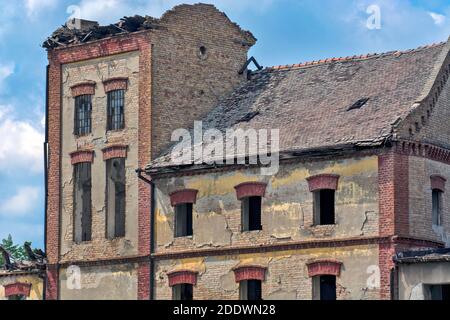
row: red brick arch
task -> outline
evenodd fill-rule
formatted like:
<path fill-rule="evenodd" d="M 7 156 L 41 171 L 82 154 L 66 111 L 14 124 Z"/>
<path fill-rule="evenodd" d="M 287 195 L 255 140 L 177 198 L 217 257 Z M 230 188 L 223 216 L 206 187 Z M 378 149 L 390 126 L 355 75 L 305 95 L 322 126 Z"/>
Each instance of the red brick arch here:
<path fill-rule="evenodd" d="M 5 292 L 5 297 L 15 296 L 16 295 L 20 295 L 26 297 L 30 297 L 31 285 L 30 283 L 24 283 L 16 282 L 18 283 L 14 283 L 7 285 L 4 286 Z"/>
<path fill-rule="evenodd" d="M 70 153 L 71 160 L 71 164 L 73 165 L 86 162 L 92 163 L 94 159 L 94 151 L 90 150 L 80 150 L 78 151 L 77 151 Z"/>
<path fill-rule="evenodd" d="M 103 80 L 104 90 L 106 93 L 111 91 L 118 90 L 127 90 L 128 84 L 128 78 L 124 77 L 117 77 L 115 78 L 111 78 L 104 81 Z"/>
<path fill-rule="evenodd" d="M 307 263 L 308 272 L 308 276 L 311 277 L 325 275 L 329 275 L 340 276 L 342 264 L 342 262 L 332 259 L 323 259 L 325 260 L 320 260 L 314 261 Z"/>
<path fill-rule="evenodd" d="M 249 280 L 257 280 L 264 281 L 265 279 L 266 269 L 265 267 L 257 266 L 241 266 L 243 267 L 238 267 L 233 270 L 235 275 L 235 280 L 237 283 L 242 281 Z"/>
<path fill-rule="evenodd" d="M 238 200 L 240 200 L 244 198 L 249 197 L 257 196 L 264 197 L 267 185 L 266 183 L 260 182 L 245 182 L 247 183 L 242 183 L 234 187 L 235 188 Z"/>
<path fill-rule="evenodd" d="M 85 82 L 79 83 L 75 85 L 71 86 L 71 92 L 73 97 L 75 97 L 83 95 L 94 95 L 95 93 L 95 89 L 96 83 L 93 81 L 87 81 Z"/>
<path fill-rule="evenodd" d="M 325 189 L 337 190 L 338 186 L 338 182 L 340 177 L 339 175 L 331 174 L 322 174 L 314 176 L 307 178 L 307 179 L 309 186 L 310 191 L 312 192 Z"/>
<path fill-rule="evenodd" d="M 440 191 L 445 192 L 445 188 L 447 179 L 442 176 L 438 175 L 433 175 L 430 177 L 431 181 L 431 187 L 434 191 L 436 189 Z"/>
<path fill-rule="evenodd" d="M 102 149 L 103 155 L 103 160 L 106 161 L 110 159 L 117 158 L 126 158 L 127 156 L 127 148 L 129 148 L 125 145 L 112 145 Z"/>
<path fill-rule="evenodd" d="M 171 272 L 167 274 L 169 281 L 169 286 L 171 287 L 180 284 L 190 284 L 195 286 L 197 282 L 197 277 L 198 273 L 193 271 L 184 270 L 182 271 L 177 271 Z"/>
<path fill-rule="evenodd" d="M 198 192 L 198 190 L 192 189 L 183 189 L 185 190 L 180 190 L 173 192 L 169 195 L 170 197 L 172 207 L 173 206 L 175 206 L 179 204 L 190 203 L 194 204 L 196 203 L 196 199 Z"/>

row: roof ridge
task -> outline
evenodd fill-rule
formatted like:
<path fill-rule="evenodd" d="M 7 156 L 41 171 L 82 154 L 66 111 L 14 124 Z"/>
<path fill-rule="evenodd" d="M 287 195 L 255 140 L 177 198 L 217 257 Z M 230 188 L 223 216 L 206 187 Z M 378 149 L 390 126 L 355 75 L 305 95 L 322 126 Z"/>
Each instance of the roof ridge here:
<path fill-rule="evenodd" d="M 355 61 L 366 60 L 379 57 L 383 57 L 395 55 L 399 56 L 403 54 L 411 53 L 426 49 L 437 47 L 446 44 L 446 42 L 439 42 L 431 44 L 422 46 L 412 49 L 392 51 L 380 53 L 370 53 L 366 54 L 343 57 L 337 57 L 327 58 L 319 60 L 308 61 L 295 64 L 282 65 L 267 67 L 263 70 L 266 71 L 291 70 L 300 68 L 309 67 L 327 64 L 327 63 L 340 62 Z"/>

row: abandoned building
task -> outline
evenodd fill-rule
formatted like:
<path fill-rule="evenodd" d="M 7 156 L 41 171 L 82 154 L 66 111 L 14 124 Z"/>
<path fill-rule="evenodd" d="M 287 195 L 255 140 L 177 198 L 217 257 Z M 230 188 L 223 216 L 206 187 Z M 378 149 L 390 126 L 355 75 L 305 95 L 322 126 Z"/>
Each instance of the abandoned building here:
<path fill-rule="evenodd" d="M 29 259 L 25 261 L 18 261 L 12 257 L 10 253 L 0 245 L 0 251 L 5 265 L 0 265 L 0 300 L 42 300 L 44 296 L 45 268 L 45 255 L 40 250 L 36 251 L 31 250 L 31 247 L 27 244 L 24 245 Z"/>
<path fill-rule="evenodd" d="M 138 16 L 125 18 L 115 25 L 103 26 L 87 21 L 61 27 L 43 44 L 48 53 L 47 146 L 46 276 L 45 299 L 325 299 L 394 299 L 396 289 L 394 256 L 403 251 L 441 248 L 450 244 L 450 194 L 447 183 L 450 176 L 450 90 L 448 80 L 450 69 L 450 43 L 436 44 L 408 51 L 330 59 L 295 65 L 248 70 L 248 51 L 256 42 L 255 37 L 232 22 L 211 4 L 179 5 L 158 19 Z M 170 157 L 172 131 L 179 128 L 192 128 L 195 120 L 202 120 L 205 128 L 225 129 L 280 129 L 279 171 L 271 176 L 260 175 L 260 165 L 174 164 Z"/>

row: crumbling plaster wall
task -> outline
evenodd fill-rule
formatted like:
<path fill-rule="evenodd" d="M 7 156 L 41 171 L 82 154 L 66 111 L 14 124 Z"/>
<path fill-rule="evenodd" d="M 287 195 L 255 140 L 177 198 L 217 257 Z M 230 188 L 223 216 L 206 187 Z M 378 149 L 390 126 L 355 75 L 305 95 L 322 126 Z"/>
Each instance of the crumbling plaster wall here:
<path fill-rule="evenodd" d="M 342 300 L 357 300 L 366 299 L 371 300 L 379 298 L 379 288 L 372 286 L 372 282 L 368 280 L 371 275 L 371 268 L 378 265 L 378 245 L 370 245 L 362 246 L 331 248 L 317 248 L 311 249 L 237 255 L 231 256 L 216 256 L 186 259 L 158 261 L 156 266 L 155 285 L 156 299 L 163 300 L 168 300 L 172 298 L 172 289 L 169 287 L 167 273 L 179 270 L 186 270 L 198 272 L 197 284 L 194 288 L 194 299 L 201 300 L 215 299 L 234 300 L 239 300 L 239 284 L 235 282 L 235 277 L 232 269 L 237 266 L 256 265 L 267 268 L 265 280 L 262 284 L 262 294 L 264 300 L 312 300 L 312 280 L 308 275 L 306 263 L 314 260 L 332 258 L 343 262 L 341 274 L 337 279 L 337 299 Z"/>
<path fill-rule="evenodd" d="M 62 206 L 61 229 L 61 261 L 71 261 L 100 259 L 137 255 L 138 227 L 137 214 L 138 198 L 138 182 L 135 172 L 138 161 L 138 108 L 139 52 L 133 52 L 114 56 L 64 65 L 62 70 L 63 86 L 62 111 Z M 106 165 L 103 159 L 102 149 L 112 144 L 119 144 L 128 145 L 126 165 L 126 237 L 112 240 L 106 239 L 105 185 L 106 181 Z M 92 164 L 92 241 L 79 244 L 75 244 L 73 240 L 73 167 L 71 163 L 70 153 L 79 149 L 89 149 L 95 152 L 94 160 Z M 73 135 L 74 117 L 74 100 L 72 96 L 70 87 L 85 81 L 95 81 L 96 85 L 95 92 L 92 102 L 92 134 L 78 138 Z M 125 97 L 125 130 L 106 132 L 107 110 L 107 96 L 104 90 L 103 81 L 115 77 L 128 77 L 129 81 Z"/>
<path fill-rule="evenodd" d="M 251 169 L 227 172 L 220 172 L 191 176 L 169 178 L 156 181 L 156 252 L 167 252 L 203 248 L 217 248 L 244 245 L 270 244 L 284 242 L 323 239 L 341 239 L 345 238 L 378 235 L 378 161 L 376 155 L 362 158 L 307 162 L 299 162 L 281 165 L 279 172 L 273 176 L 261 176 L 259 169 Z M 336 226 L 313 226 L 313 196 L 309 189 L 306 177 L 325 173 L 340 174 L 339 185 L 336 195 Z M 263 200 L 262 217 L 263 230 L 241 233 L 241 205 L 236 196 L 234 186 L 248 181 L 262 181 L 267 183 L 266 195 Z M 170 203 L 169 194 L 175 190 L 186 189 L 198 189 L 197 203 L 193 207 L 193 237 L 174 238 L 174 211 Z"/>
<path fill-rule="evenodd" d="M 246 81 L 246 74 L 241 75 L 237 74 L 247 60 L 247 52 L 254 43 L 254 39 L 245 36 L 238 26 L 232 22 L 212 5 L 197 4 L 195 5 L 180 5 L 164 14 L 160 22 L 163 27 L 152 31 L 151 37 L 152 41 L 152 157 L 157 157 L 162 150 L 171 143 L 171 135 L 174 130 L 181 128 L 190 129 L 193 125 L 194 120 L 202 119 L 217 103 L 219 99 L 231 93 L 241 82 Z M 199 50 L 202 46 L 207 50 L 203 56 Z"/>
<path fill-rule="evenodd" d="M 446 243 L 447 246 L 450 246 L 450 165 L 435 161 L 419 157 L 410 156 L 409 161 L 409 182 L 410 186 L 409 213 L 409 231 L 412 236 Z M 442 226 L 433 226 L 432 219 L 432 200 L 431 175 L 439 175 L 447 178 L 446 190 L 443 194 L 442 202 L 443 206 L 442 211 Z"/>
<path fill-rule="evenodd" d="M 431 285 L 450 284 L 450 262 L 429 262 L 425 263 L 403 264 L 399 265 L 399 300 L 425 300 L 429 299 L 429 293 L 427 290 L 426 285 Z"/>
<path fill-rule="evenodd" d="M 43 300 L 43 279 L 36 274 L 16 275 L 12 274 L 7 276 L 0 275 L 0 300 L 9 300 L 5 295 L 5 291 L 4 286 L 15 283 L 24 283 L 31 284 L 30 296 L 26 300 Z"/>
<path fill-rule="evenodd" d="M 69 267 L 61 268 L 60 273 L 60 298 L 63 300 L 137 300 L 137 266 L 134 264 L 122 264 L 120 265 L 98 266 L 77 268 Z"/>

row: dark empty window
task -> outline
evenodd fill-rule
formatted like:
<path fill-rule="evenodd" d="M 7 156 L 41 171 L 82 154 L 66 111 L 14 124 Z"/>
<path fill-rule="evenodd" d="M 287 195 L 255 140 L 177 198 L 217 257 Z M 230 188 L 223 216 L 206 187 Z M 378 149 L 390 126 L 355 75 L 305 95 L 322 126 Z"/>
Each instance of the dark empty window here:
<path fill-rule="evenodd" d="M 439 226 L 441 225 L 442 197 L 443 192 L 435 188 L 432 192 L 432 219 L 433 225 Z"/>
<path fill-rule="evenodd" d="M 331 225 L 335 224 L 335 190 L 328 189 L 319 190 L 314 192 L 314 225 Z"/>
<path fill-rule="evenodd" d="M 125 90 L 115 90 L 107 93 L 107 130 L 119 130 L 124 128 L 124 100 Z"/>
<path fill-rule="evenodd" d="M 240 300 L 246 300 L 255 301 L 262 300 L 262 285 L 260 280 L 246 280 L 240 282 Z"/>
<path fill-rule="evenodd" d="M 91 205 L 91 163 L 79 163 L 74 166 L 74 241 L 78 243 L 84 241 L 91 241 L 91 226 L 92 222 Z"/>
<path fill-rule="evenodd" d="M 433 300 L 446 301 L 450 301 L 450 285 L 446 284 L 448 285 L 431 285 L 430 288 L 430 299 Z"/>
<path fill-rule="evenodd" d="M 329 301 L 336 300 L 336 276 L 332 275 L 325 275 L 321 276 L 317 276 L 313 278 L 313 300 L 320 300 Z"/>
<path fill-rule="evenodd" d="M 193 285 L 191 284 L 179 284 L 172 287 L 172 298 L 173 300 L 186 301 L 193 300 Z"/>
<path fill-rule="evenodd" d="M 125 158 L 114 158 L 116 159 L 111 159 L 106 162 L 106 174 L 107 180 L 106 189 L 107 233 L 107 237 L 110 239 L 125 236 L 125 197 L 126 193 L 125 190 L 126 185 L 125 182 Z"/>
<path fill-rule="evenodd" d="M 369 98 L 365 98 L 361 99 L 357 101 L 347 109 L 349 111 L 362 108 L 369 100 Z"/>
<path fill-rule="evenodd" d="M 186 203 L 182 204 L 175 205 L 175 237 L 181 237 L 192 236 L 193 234 L 192 218 L 193 204 L 191 203 Z"/>
<path fill-rule="evenodd" d="M 241 216 L 242 222 L 242 230 L 243 232 L 247 231 L 251 231 L 262 230 L 261 215 L 261 210 L 262 198 L 258 196 L 249 197 L 242 199 L 241 207 L 242 214 L 242 218 Z"/>
<path fill-rule="evenodd" d="M 75 111 L 74 134 L 78 136 L 82 136 L 91 133 L 91 124 L 92 102 L 92 95 L 82 95 L 75 97 Z"/>

